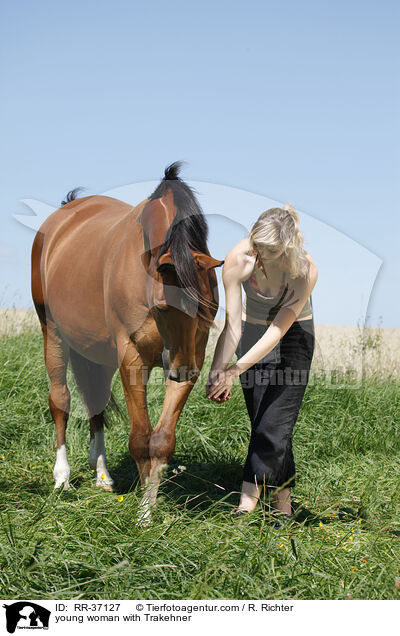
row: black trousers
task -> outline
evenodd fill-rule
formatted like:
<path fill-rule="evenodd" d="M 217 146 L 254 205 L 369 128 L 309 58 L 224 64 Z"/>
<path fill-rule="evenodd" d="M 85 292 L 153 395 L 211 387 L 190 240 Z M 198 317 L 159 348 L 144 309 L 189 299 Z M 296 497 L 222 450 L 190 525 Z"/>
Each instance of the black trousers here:
<path fill-rule="evenodd" d="M 251 437 L 242 480 L 273 488 L 281 486 L 290 487 L 295 486 L 295 466 L 292 448 L 293 429 L 297 419 L 308 381 L 315 340 L 313 319 L 302 321 L 295 321 L 278 344 L 266 357 L 242 374 L 240 378 L 251 425 Z M 267 329 L 267 325 L 257 325 L 242 321 L 242 334 L 236 353 L 241 358 L 261 337 Z"/>

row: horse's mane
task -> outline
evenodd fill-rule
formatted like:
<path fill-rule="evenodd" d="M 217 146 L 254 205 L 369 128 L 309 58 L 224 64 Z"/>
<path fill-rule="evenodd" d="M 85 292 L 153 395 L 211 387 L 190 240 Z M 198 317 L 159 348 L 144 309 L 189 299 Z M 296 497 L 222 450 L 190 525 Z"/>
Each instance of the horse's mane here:
<path fill-rule="evenodd" d="M 193 190 L 178 176 L 183 162 L 174 162 L 165 169 L 164 177 L 150 197 L 150 201 L 160 198 L 170 189 L 172 193 L 177 210 L 176 215 L 166 234 L 164 241 L 160 249 L 157 260 L 169 249 L 181 287 L 189 299 L 203 309 L 210 307 L 214 304 L 208 301 L 202 295 L 191 249 L 205 254 L 209 253 L 207 248 L 208 228 L 207 223 Z"/>

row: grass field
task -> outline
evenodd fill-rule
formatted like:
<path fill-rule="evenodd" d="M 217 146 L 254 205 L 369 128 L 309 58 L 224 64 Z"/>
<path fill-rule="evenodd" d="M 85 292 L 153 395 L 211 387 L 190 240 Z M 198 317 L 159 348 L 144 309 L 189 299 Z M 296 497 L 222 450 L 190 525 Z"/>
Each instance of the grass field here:
<path fill-rule="evenodd" d="M 129 422 L 114 415 L 106 435 L 109 469 L 117 485 L 114 494 L 94 488 L 94 477 L 88 466 L 88 425 L 75 388 L 67 437 L 73 489 L 68 492 L 54 492 L 52 473 L 56 451 L 55 432 L 47 404 L 48 384 L 43 362 L 41 335 L 33 321 L 17 329 L 2 329 L 0 362 L 0 598 L 37 599 L 142 599 L 395 599 L 400 597 L 400 407 L 399 380 L 390 358 L 399 340 L 386 351 L 384 329 L 368 336 L 355 332 L 354 343 L 333 342 L 334 353 L 342 360 L 353 359 L 356 354 L 378 356 L 381 364 L 363 375 L 362 381 L 348 385 L 327 383 L 315 362 L 315 373 L 307 391 L 295 430 L 294 446 L 298 475 L 294 496 L 299 521 L 279 530 L 273 527 L 265 504 L 250 516 L 234 520 L 230 514 L 237 502 L 250 427 L 240 387 L 235 385 L 231 401 L 218 406 L 204 398 L 205 369 L 182 414 L 178 427 L 176 453 L 165 476 L 151 526 L 140 527 L 135 522 L 140 493 L 136 469 L 127 449 Z M 163 387 L 153 380 L 149 394 L 150 415 L 155 422 L 161 409 Z M 124 403 L 118 378 L 113 386 L 119 402 Z"/>

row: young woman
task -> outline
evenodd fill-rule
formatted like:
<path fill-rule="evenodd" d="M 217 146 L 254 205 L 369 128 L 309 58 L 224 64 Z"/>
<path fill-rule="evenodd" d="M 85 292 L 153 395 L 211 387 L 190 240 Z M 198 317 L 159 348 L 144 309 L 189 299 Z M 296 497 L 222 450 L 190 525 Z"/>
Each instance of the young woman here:
<path fill-rule="evenodd" d="M 291 205 L 264 211 L 251 229 L 249 237 L 240 241 L 226 256 L 223 269 L 223 280 L 226 297 L 226 322 L 217 344 L 207 384 L 207 397 L 218 402 L 223 402 L 230 398 L 232 384 L 239 375 L 252 428 L 247 458 L 245 463 L 241 496 L 237 514 L 251 512 L 256 507 L 263 485 L 271 491 L 271 503 L 281 514 L 292 516 L 290 489 L 295 483 L 295 468 L 292 450 L 292 434 L 307 384 L 314 347 L 314 328 L 311 293 L 317 281 L 317 268 L 311 256 L 304 249 L 304 238 L 299 229 L 299 217 Z M 236 364 L 228 366 L 235 350 L 238 357 Z M 241 284 L 245 292 L 245 302 L 242 307 Z"/>

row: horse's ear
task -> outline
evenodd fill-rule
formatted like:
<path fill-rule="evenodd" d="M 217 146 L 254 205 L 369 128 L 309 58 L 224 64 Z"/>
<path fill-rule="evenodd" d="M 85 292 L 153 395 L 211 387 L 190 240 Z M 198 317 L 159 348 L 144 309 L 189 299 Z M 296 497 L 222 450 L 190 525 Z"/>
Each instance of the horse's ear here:
<path fill-rule="evenodd" d="M 160 272 L 165 271 L 172 268 L 175 269 L 175 266 L 170 253 L 168 250 L 167 252 L 161 255 L 158 260 L 157 265 L 157 271 Z"/>
<path fill-rule="evenodd" d="M 224 261 L 218 260 L 209 255 L 196 252 L 194 255 L 194 259 L 197 266 L 201 269 L 208 270 L 217 267 L 222 266 Z"/>

